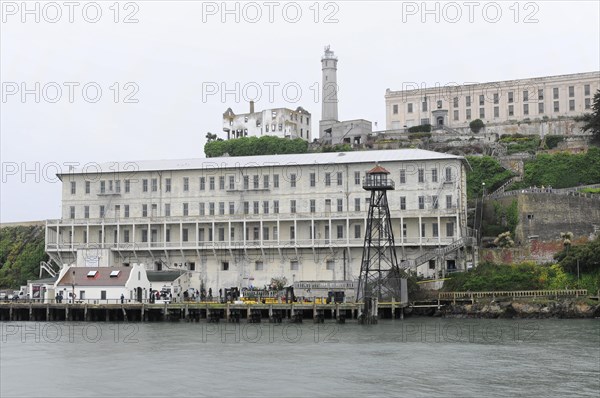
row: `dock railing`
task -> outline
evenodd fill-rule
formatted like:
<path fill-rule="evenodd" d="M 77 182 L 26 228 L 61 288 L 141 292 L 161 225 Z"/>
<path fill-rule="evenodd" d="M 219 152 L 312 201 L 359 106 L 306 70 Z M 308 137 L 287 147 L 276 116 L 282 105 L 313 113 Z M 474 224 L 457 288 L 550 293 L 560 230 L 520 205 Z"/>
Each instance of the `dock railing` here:
<path fill-rule="evenodd" d="M 487 291 L 471 292 L 467 291 L 459 292 L 442 292 L 438 293 L 438 300 L 462 300 L 467 299 L 472 300 L 479 298 L 499 298 L 503 297 L 520 298 L 555 297 L 574 297 L 587 296 L 587 289 L 566 289 L 562 290 L 539 290 L 517 291 Z"/>

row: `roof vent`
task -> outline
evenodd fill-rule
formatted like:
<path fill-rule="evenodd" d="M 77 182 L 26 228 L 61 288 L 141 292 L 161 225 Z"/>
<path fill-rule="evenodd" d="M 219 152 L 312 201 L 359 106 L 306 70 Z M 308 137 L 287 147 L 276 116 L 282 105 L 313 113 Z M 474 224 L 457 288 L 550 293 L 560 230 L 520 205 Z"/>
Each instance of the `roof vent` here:
<path fill-rule="evenodd" d="M 114 277 L 115 278 L 119 276 L 120 272 L 120 270 L 113 270 L 115 271 L 111 271 L 110 276 L 112 278 Z"/>
<path fill-rule="evenodd" d="M 95 271 L 90 271 L 87 273 L 87 277 L 90 278 L 95 278 L 98 273 L 98 271 L 94 270 Z"/>

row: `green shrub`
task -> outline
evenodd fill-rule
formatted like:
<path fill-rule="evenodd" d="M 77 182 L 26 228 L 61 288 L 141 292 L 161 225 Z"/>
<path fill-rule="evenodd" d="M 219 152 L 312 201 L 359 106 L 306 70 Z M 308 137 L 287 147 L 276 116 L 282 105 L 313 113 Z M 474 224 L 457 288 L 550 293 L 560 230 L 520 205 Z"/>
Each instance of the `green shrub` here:
<path fill-rule="evenodd" d="M 422 124 L 424 125 L 413 126 L 409 128 L 408 127 L 408 132 L 411 133 L 427 133 L 431 132 L 432 126 L 431 124 Z"/>
<path fill-rule="evenodd" d="M 473 133 L 478 133 L 481 129 L 485 127 L 485 126 L 484 122 L 480 119 L 476 119 L 472 121 L 471 121 L 469 125 L 470 128 Z"/>

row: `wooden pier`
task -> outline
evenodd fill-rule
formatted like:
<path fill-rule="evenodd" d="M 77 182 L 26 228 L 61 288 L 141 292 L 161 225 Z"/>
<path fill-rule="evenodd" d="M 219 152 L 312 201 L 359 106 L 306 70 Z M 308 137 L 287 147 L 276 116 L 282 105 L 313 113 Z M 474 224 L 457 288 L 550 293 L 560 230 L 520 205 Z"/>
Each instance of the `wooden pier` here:
<path fill-rule="evenodd" d="M 44 321 L 48 322 L 59 321 L 106 322 L 159 322 L 168 321 L 177 322 L 181 321 L 196 322 L 203 320 L 210 322 L 243 322 L 257 323 L 262 321 L 273 322 L 280 322 L 287 320 L 300 323 L 304 320 L 311 320 L 317 324 L 331 319 L 343 324 L 347 320 L 357 319 L 362 310 L 362 303 L 345 303 L 327 304 L 307 303 L 245 304 L 223 303 L 199 303 L 191 302 L 156 304 L 131 302 L 120 304 L 60 303 L 21 302 L 0 302 L 0 321 Z M 408 305 L 394 302 L 378 303 L 378 314 L 381 319 L 403 318 L 404 310 Z"/>

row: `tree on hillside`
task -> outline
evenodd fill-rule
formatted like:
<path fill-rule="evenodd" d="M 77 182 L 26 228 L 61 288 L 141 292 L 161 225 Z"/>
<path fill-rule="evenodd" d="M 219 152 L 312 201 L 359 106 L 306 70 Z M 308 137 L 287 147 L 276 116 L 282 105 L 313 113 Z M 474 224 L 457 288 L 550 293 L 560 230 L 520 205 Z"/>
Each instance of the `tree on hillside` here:
<path fill-rule="evenodd" d="M 582 128 L 585 131 L 590 131 L 592 134 L 592 141 L 600 144 L 600 88 L 594 96 L 592 108 L 594 112 L 586 114 L 580 119 L 586 123 Z"/>
<path fill-rule="evenodd" d="M 471 121 L 469 125 L 470 128 L 473 133 L 477 134 L 481 129 L 485 127 L 485 126 L 484 122 L 480 119 L 474 119 L 476 120 Z"/>
<path fill-rule="evenodd" d="M 206 137 L 205 135 L 207 143 L 208 142 L 217 141 L 222 141 L 222 139 L 218 138 L 217 135 L 210 132 L 207 132 Z"/>
<path fill-rule="evenodd" d="M 560 262 L 560 265 L 568 272 L 573 274 L 577 273 L 578 266 L 581 273 L 592 272 L 596 272 L 600 270 L 600 235 L 594 239 L 594 240 L 581 245 L 568 245 L 559 253 L 555 254 L 554 259 Z"/>

